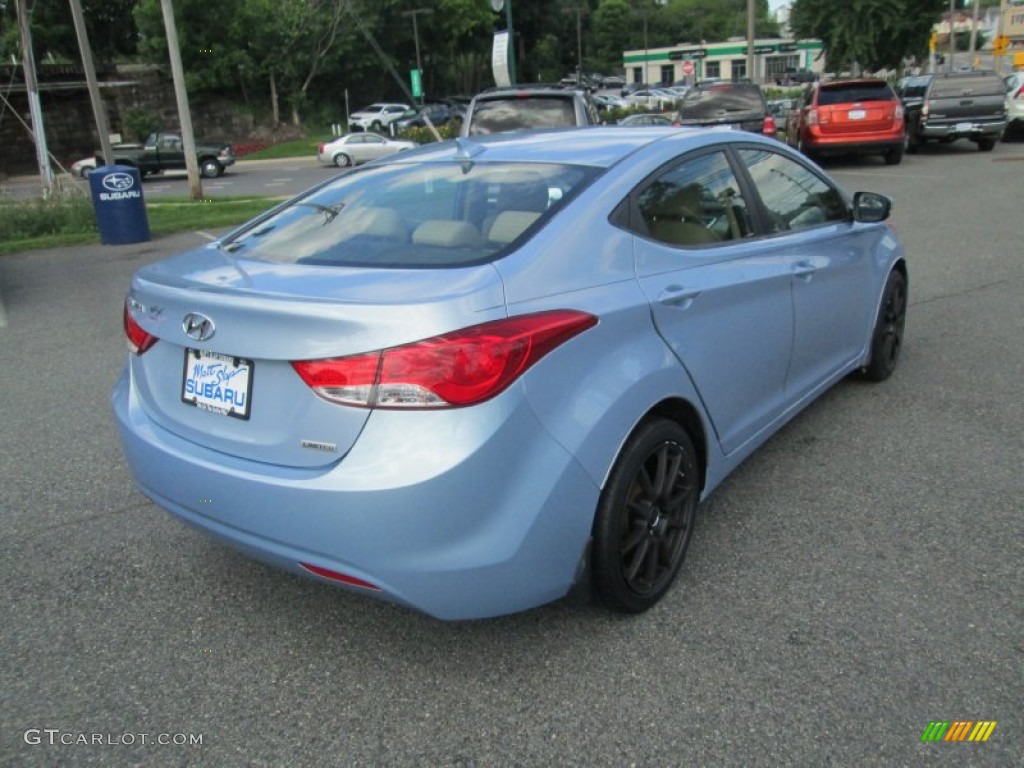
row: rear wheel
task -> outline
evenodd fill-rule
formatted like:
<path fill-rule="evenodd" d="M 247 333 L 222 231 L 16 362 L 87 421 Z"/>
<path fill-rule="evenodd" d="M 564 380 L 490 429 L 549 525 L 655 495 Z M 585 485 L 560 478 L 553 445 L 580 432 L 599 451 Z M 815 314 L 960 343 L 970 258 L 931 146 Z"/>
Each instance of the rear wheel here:
<path fill-rule="evenodd" d="M 892 149 L 884 153 L 884 158 L 886 165 L 897 165 L 901 163 L 904 155 L 904 148 L 902 145 L 897 148 Z"/>
<path fill-rule="evenodd" d="M 907 285 L 903 274 L 894 269 L 887 279 L 872 338 L 870 363 L 862 370 L 864 378 L 873 381 L 883 381 L 891 376 L 897 365 L 902 346 L 907 306 Z"/>
<path fill-rule="evenodd" d="M 667 591 L 678 573 L 691 539 L 696 517 L 700 483 L 695 449 L 688 433 L 675 422 L 664 419 L 644 421 L 627 441 L 618 458 L 600 499 L 593 528 L 592 573 L 596 595 L 607 607 L 618 612 L 639 613 L 653 606 Z"/>
<path fill-rule="evenodd" d="M 977 141 L 978 149 L 983 152 L 988 152 L 992 151 L 996 143 L 996 140 L 991 138 L 982 138 Z"/>
<path fill-rule="evenodd" d="M 351 163 L 351 159 L 347 154 L 343 153 L 338 153 L 333 157 L 333 161 L 336 167 L 348 167 Z"/>

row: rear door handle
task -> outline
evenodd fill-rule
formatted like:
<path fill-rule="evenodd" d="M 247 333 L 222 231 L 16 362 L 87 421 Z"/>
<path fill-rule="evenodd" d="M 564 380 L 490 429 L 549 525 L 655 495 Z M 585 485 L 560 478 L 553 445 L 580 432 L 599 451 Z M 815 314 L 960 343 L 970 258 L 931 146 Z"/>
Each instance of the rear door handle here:
<path fill-rule="evenodd" d="M 801 260 L 793 265 L 794 276 L 807 280 L 820 268 L 809 260 Z"/>
<path fill-rule="evenodd" d="M 658 298 L 658 302 L 667 306 L 672 306 L 684 309 L 688 308 L 692 303 L 694 299 L 698 297 L 702 291 L 696 288 L 689 288 L 678 285 L 668 285 L 661 293 Z"/>

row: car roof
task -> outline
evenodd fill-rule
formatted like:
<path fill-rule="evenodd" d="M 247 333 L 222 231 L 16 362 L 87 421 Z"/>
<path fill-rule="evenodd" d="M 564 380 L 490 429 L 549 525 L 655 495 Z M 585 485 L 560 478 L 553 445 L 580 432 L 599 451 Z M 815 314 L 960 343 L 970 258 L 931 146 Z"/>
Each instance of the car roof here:
<path fill-rule="evenodd" d="M 675 151 L 680 152 L 725 138 L 752 142 L 760 138 L 754 134 L 743 134 L 727 128 L 680 128 L 669 126 L 594 126 L 591 127 L 530 130 L 465 137 L 452 141 L 428 145 L 412 152 L 404 152 L 390 161 L 397 163 L 444 161 L 452 160 L 553 163 L 573 164 L 609 168 L 642 148 L 661 142 L 684 143 Z"/>

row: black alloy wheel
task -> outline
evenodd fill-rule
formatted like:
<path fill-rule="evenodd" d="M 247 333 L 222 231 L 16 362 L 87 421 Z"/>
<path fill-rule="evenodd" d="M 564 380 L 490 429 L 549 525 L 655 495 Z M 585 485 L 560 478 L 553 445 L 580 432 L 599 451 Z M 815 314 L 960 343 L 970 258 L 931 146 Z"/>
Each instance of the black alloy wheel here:
<path fill-rule="evenodd" d="M 863 369 L 863 376 L 870 381 L 883 381 L 890 377 L 896 368 L 902 347 L 907 308 L 908 294 L 906 280 L 902 273 L 894 269 L 887 279 L 872 339 L 870 363 Z"/>
<path fill-rule="evenodd" d="M 667 592 L 679 570 L 692 537 L 700 491 L 696 453 L 690 435 L 678 423 L 665 419 L 644 421 L 624 445 L 601 497 L 595 519 L 592 558 L 592 573 L 595 591 L 602 603 L 612 610 L 627 613 L 639 613 L 653 606 Z"/>

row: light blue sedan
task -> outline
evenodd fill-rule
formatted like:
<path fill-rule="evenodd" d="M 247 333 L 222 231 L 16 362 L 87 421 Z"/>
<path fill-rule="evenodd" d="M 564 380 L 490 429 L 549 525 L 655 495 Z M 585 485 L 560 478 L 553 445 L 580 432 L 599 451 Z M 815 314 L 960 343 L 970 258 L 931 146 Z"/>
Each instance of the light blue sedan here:
<path fill-rule="evenodd" d="M 529 609 L 584 587 L 612 611 L 641 612 L 668 592 L 692 539 L 698 503 L 765 440 L 828 388 L 852 372 L 877 382 L 894 372 L 902 343 L 908 286 L 904 251 L 888 222 L 890 200 L 868 191 L 848 196 L 818 166 L 776 141 L 732 130 L 595 127 L 461 139 L 399 154 L 330 180 L 210 245 L 142 268 L 135 275 L 123 310 L 129 361 L 111 397 L 128 464 L 141 490 L 158 505 L 217 539 L 281 568 L 447 619 L 486 617 Z"/>

